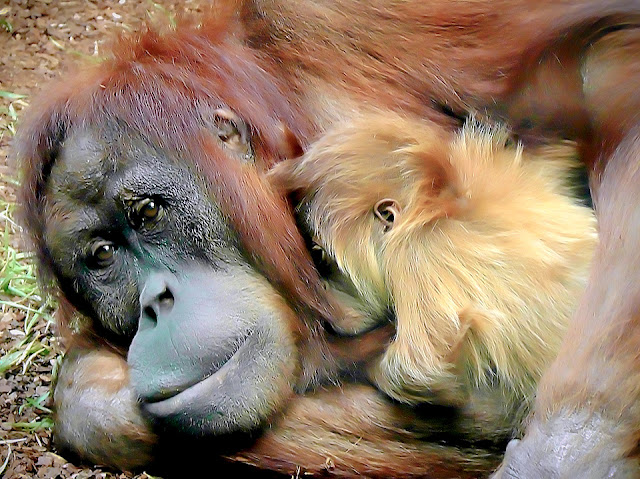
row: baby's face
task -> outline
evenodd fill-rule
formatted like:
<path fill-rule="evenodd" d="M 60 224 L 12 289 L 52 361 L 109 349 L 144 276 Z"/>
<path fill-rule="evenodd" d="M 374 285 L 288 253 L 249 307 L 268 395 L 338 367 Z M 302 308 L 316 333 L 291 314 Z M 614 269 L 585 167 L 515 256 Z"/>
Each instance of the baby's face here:
<path fill-rule="evenodd" d="M 312 258 L 323 280 L 326 289 L 342 307 L 345 314 L 343 318 L 339 318 L 332 324 L 337 332 L 350 335 L 363 333 L 379 325 L 388 323 L 392 315 L 385 300 L 386 292 L 380 292 L 378 286 L 380 274 L 377 263 L 373 263 L 365 258 L 367 238 L 357 238 L 361 233 L 356 225 L 352 228 L 345 228 L 352 233 L 346 236 L 340 233 L 335 223 L 344 223 L 354 218 L 340 218 L 326 211 L 323 205 L 317 204 L 320 197 L 310 192 L 303 196 L 297 208 L 297 221 L 300 229 L 304 236 Z M 370 222 L 375 222 L 372 206 Z"/>

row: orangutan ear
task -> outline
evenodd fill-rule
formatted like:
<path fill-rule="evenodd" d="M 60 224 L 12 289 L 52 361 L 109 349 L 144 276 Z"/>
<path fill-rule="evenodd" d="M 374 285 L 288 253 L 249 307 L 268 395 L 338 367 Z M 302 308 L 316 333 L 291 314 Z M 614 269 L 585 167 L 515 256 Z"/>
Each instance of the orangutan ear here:
<path fill-rule="evenodd" d="M 211 124 L 212 131 L 227 148 L 239 154 L 244 158 L 253 159 L 251 144 L 250 131 L 248 125 L 237 115 L 230 109 L 223 107 L 215 110 Z"/>
<path fill-rule="evenodd" d="M 385 233 L 391 229 L 401 213 L 401 208 L 398 202 L 395 199 L 387 198 L 381 200 L 376 203 L 373 209 L 374 216 L 383 224 Z"/>

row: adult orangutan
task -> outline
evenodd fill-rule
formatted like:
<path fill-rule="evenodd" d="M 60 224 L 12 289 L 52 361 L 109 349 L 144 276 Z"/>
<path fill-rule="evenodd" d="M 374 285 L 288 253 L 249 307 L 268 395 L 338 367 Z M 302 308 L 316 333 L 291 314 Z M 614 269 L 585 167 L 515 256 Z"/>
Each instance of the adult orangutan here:
<path fill-rule="evenodd" d="M 327 471 L 336 475 L 474 477 L 495 467 L 502 429 L 483 430 L 483 421 L 454 412 L 453 416 L 394 405 L 366 385 L 313 391 L 316 384 L 332 384 L 346 375 L 357 382 L 362 365 L 386 345 L 388 327 L 353 338 L 341 338 L 329 328 L 346 314 L 323 288 L 285 202 L 274 193 L 259 172 L 306 147 L 335 120 L 345 121 L 368 104 L 424 117 L 451 128 L 471 110 L 505 121 L 526 143 L 559 138 L 575 139 L 590 170 L 602 238 L 589 286 L 559 359 L 539 391 L 535 418 L 522 444 L 511 446 L 503 472 L 517 478 L 583 472 L 582 477 L 602 477 L 602 471 L 636 473 L 638 352 L 638 224 L 636 116 L 640 70 L 636 58 L 640 5 L 635 1 L 391 1 L 221 1 L 200 27 L 185 26 L 163 36 L 151 30 L 119 40 L 110 59 L 62 81 L 33 107 L 22 127 L 16 153 L 24 165 L 25 222 L 35 244 L 43 271 L 56 280 L 64 300 L 62 324 L 70 325 L 70 351 L 55 392 L 60 443 L 91 460 L 125 468 L 143 466 L 153 455 L 149 417 L 163 439 L 172 440 L 177 430 L 188 435 L 223 438 L 249 430 L 252 439 L 236 449 L 214 449 L 237 460 L 291 473 L 297 464 L 311 472 Z M 75 310 L 89 320 L 74 322 Z"/>

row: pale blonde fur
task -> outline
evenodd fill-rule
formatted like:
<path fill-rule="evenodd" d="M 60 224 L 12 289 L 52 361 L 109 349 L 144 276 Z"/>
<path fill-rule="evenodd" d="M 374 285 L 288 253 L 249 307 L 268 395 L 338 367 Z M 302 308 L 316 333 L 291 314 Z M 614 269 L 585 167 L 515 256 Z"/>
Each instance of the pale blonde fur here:
<path fill-rule="evenodd" d="M 344 296 L 344 282 L 348 278 L 363 315 L 381 318 L 390 307 L 397 320 L 397 336 L 380 360 L 371 367 L 370 375 L 378 387 L 395 399 L 406 402 L 427 401 L 449 404 L 463 404 L 473 389 L 503 387 L 506 401 L 519 403 L 533 396 L 537 381 L 558 350 L 566 325 L 586 284 L 588 269 L 597 240 L 596 224 L 592 210 L 580 204 L 566 185 L 574 164 L 575 151 L 571 144 L 562 144 L 528 153 L 511 143 L 503 129 L 470 123 L 454 136 L 429 123 L 376 113 L 334 129 L 314 144 L 304 157 L 278 166 L 272 175 L 291 190 L 302 190 L 301 220 L 335 264 L 341 278 L 328 278 L 328 283 Z M 396 200 L 401 209 L 388 232 L 373 213 L 374 204 L 385 197 Z M 352 318 L 347 330 L 357 330 Z"/>

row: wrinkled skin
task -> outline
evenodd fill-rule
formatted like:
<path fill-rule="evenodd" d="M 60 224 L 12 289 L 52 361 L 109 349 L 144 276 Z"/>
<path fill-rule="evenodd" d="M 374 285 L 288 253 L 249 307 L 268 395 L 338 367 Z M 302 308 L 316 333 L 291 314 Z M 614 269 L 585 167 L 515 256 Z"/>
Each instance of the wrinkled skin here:
<path fill-rule="evenodd" d="M 571 478 L 576 477 L 611 479 L 630 479 L 638 476 L 638 463 L 620 458 L 620 452 L 617 448 L 616 442 L 612 440 L 616 435 L 613 424 L 598 415 L 585 416 L 580 414 L 570 413 L 565 416 L 564 421 L 541 425 L 535 423 L 529 428 L 527 438 L 523 441 L 515 439 L 508 444 L 503 464 L 493 477 L 498 477 L 506 479 L 525 477 Z M 602 454 L 614 459 L 607 461 L 593 460 Z M 574 448 L 566 448 L 566 444 L 573 444 Z M 593 459 L 585 460 L 585 457 Z"/>
<path fill-rule="evenodd" d="M 117 350 L 77 348 L 67 355 L 55 392 L 58 447 L 75 453 L 82 448 L 82 458 L 130 470 L 156 462 L 164 475 L 170 469 L 161 452 L 165 448 L 186 448 L 183 454 L 193 460 L 206 442 L 194 446 L 192 438 L 229 437 L 211 447 L 243 462 L 260 463 L 250 453 L 240 454 L 230 444 L 244 450 L 250 439 L 236 433 L 252 433 L 265 426 L 277 426 L 277 432 L 263 439 L 256 454 L 268 456 L 289 433 L 302 438 L 296 457 L 305 457 L 304 444 L 325 433 L 327 419 L 346 424 L 355 411 L 346 411 L 344 417 L 317 418 L 313 428 L 303 427 L 295 415 L 292 420 L 279 418 L 296 389 L 304 387 L 302 370 L 313 365 L 298 358 L 300 341 L 294 313 L 272 286 L 247 263 L 220 209 L 207 193 L 207 187 L 191 168 L 168 155 L 161 156 L 148 143 L 121 128 L 82 128 L 67 138 L 59 160 L 52 169 L 47 192 L 51 201 L 46 231 L 51 256 L 60 266 L 61 283 L 76 287 L 77 305 L 87 305 L 83 312 L 104 319 L 97 325 L 103 336 L 130 343 L 126 359 Z M 392 413 L 385 428 L 405 427 L 406 439 L 385 438 L 386 446 L 373 446 L 371 454 L 395 455 L 409 450 L 433 455 L 430 444 L 411 439 L 415 428 L 430 436 L 436 430 L 452 434 L 450 470 L 469 478 L 496 466 L 499 451 L 513 424 L 513 412 L 493 407 L 498 398 L 478 396 L 466 411 L 442 411 L 412 416 L 377 395 L 368 387 L 344 386 L 348 394 L 378 403 Z M 384 418 L 373 416 L 353 432 L 354 436 L 379 427 Z M 412 476 L 425 474 L 433 466 L 411 462 Z M 317 399 L 328 407 L 343 394 L 329 388 L 328 398 Z M 285 454 L 282 462 L 272 461 L 272 469 L 287 471 L 292 467 Z M 357 339 L 347 340 L 356 357 L 367 357 L 368 351 L 358 349 Z M 471 450 L 460 457 L 458 443 Z M 341 445 L 337 452 L 348 454 L 349 448 Z M 129 324 L 118 319 L 138 317 Z M 478 440 L 483 444 L 475 453 L 474 446 Z M 450 419 L 443 427 L 443 413 Z M 320 470 L 327 458 L 321 456 Z M 79 183 L 92 186 L 81 190 Z M 77 240 L 68 242 L 70 233 Z"/>
<path fill-rule="evenodd" d="M 217 434 L 242 429 L 252 430 L 279 408 L 291 392 L 296 378 L 295 340 L 286 320 L 287 307 L 265 280 L 253 272 L 232 242 L 232 235 L 216 205 L 207 200 L 204 186 L 183 163 L 159 154 L 140 140 L 116 128 L 99 131 L 93 129 L 81 130 L 67 139 L 63 153 L 50 174 L 49 195 L 56 198 L 46 232 L 54 261 L 61 266 L 61 282 L 73 282 L 82 301 L 107 333 L 134 339 L 127 353 L 132 385 L 149 413 L 166 421 L 207 434 Z M 71 233 L 77 240 L 71 245 L 66 239 Z"/>
<path fill-rule="evenodd" d="M 292 474 L 298 464 L 313 472 L 384 477 L 478 477 L 496 466 L 495 450 L 448 444 L 397 418 L 406 414 L 367 387 L 349 416 L 358 423 L 342 434 L 340 389 L 308 402 L 316 385 L 336 382 L 345 375 L 359 381 L 363 363 L 389 340 L 389 334 L 343 342 L 324 327 L 343 314 L 323 293 L 286 206 L 260 181 L 258 172 L 307 146 L 336 119 L 347 120 L 354 110 L 375 106 L 430 118 L 450 129 L 472 110 L 505 122 L 527 143 L 568 138 L 576 141 L 590 173 L 602 240 L 587 290 L 559 358 L 539 388 L 531 431 L 541 423 L 546 434 L 529 433 L 508 455 L 505 467 L 521 477 L 545 477 L 534 461 L 550 436 L 566 429 L 568 411 L 596 412 L 604 419 L 592 425 L 613 447 L 592 449 L 576 436 L 559 436 L 575 461 L 570 464 L 558 454 L 547 463 L 558 477 L 574 466 L 589 478 L 620 463 L 636 468 L 638 414 L 624 414 L 639 403 L 640 259 L 636 239 L 639 223 L 637 112 L 640 108 L 637 53 L 640 6 L 633 0 L 563 2 L 553 1 L 366 3 L 356 1 L 295 3 L 259 0 L 224 4 L 201 30 L 185 27 L 164 37 L 152 32 L 120 41 L 114 60 L 68 78 L 46 92 L 23 123 L 16 154 L 26 164 L 22 196 L 26 211 L 25 222 L 44 270 L 56 279 L 67 305 L 88 318 L 69 343 L 70 354 L 55 392 L 59 443 L 87 459 L 124 469 L 147 465 L 155 438 L 174 439 L 176 429 L 196 437 L 214 432 L 265 432 L 261 439 L 236 450 L 233 459 Z M 186 324 L 181 312 L 195 310 L 208 324 L 171 331 L 171 324 Z M 111 376 L 92 355 L 109 359 L 122 374 Z M 474 422 L 463 431 L 450 427 L 450 438 L 472 431 Z M 156 361 L 170 366 L 157 377 Z M 368 448 L 359 447 L 359 438 L 372 438 Z M 375 455 L 392 444 L 395 454 Z M 305 423 L 302 411 L 319 413 Z M 337 406 L 323 417 L 324 403 Z M 208 401 L 209 393 L 222 400 L 218 405 Z M 200 337 L 210 338 L 219 344 L 202 344 Z M 108 433 L 110 444 L 94 440 Z M 150 296 L 140 308 L 143 290 Z M 148 343 L 164 349 L 147 351 Z"/>

